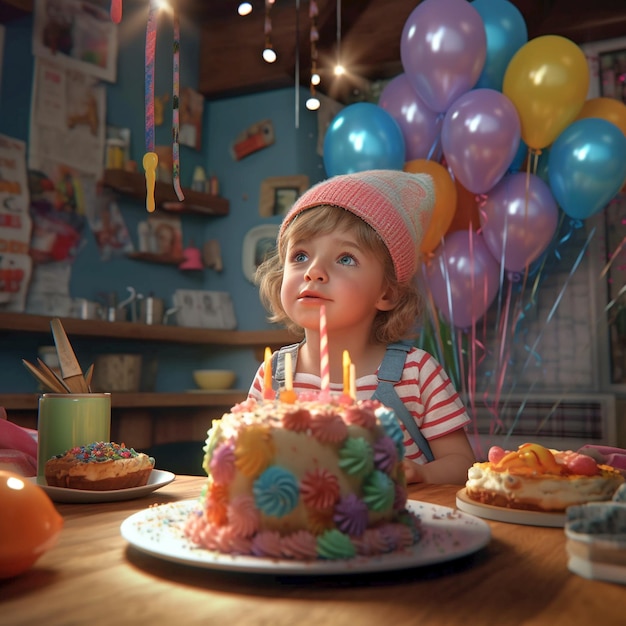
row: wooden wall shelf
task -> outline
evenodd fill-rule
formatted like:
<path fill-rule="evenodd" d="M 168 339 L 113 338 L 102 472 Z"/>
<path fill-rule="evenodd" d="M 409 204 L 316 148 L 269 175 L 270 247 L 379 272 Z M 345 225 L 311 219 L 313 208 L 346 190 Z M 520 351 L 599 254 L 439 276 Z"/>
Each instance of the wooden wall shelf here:
<path fill-rule="evenodd" d="M 226 216 L 229 212 L 229 201 L 221 197 L 199 192 L 188 188 L 183 188 L 184 199 L 181 203 L 175 194 L 172 184 L 157 181 L 155 185 L 155 203 L 158 208 L 171 213 L 186 214 L 193 213 L 214 216 Z M 145 202 L 146 196 L 146 184 L 144 175 L 137 172 L 131 172 L 121 169 L 108 169 L 104 172 L 102 184 L 120 193 L 128 195 Z"/>
<path fill-rule="evenodd" d="M 285 330 L 269 330 L 247 331 L 209 329 L 162 325 L 150 325 L 134 322 L 112 322 L 96 320 L 84 320 L 76 318 L 61 318 L 64 329 L 71 339 L 72 335 L 99 338 L 114 338 L 126 340 L 166 342 L 172 343 L 206 345 L 219 345 L 258 348 L 266 346 L 275 347 L 295 342 L 299 339 Z M 52 317 L 19 313 L 0 313 L 0 331 L 40 333 L 51 333 L 50 324 Z"/>
<path fill-rule="evenodd" d="M 247 395 L 247 390 L 226 390 L 222 392 L 209 392 L 205 393 L 197 392 L 139 393 L 128 393 L 112 392 L 111 397 L 111 404 L 113 409 L 140 408 L 163 408 L 170 407 L 174 408 L 189 407 L 229 407 L 244 400 Z M 16 410 L 36 411 L 38 406 L 39 393 L 18 393 L 14 394 L 0 394 L 0 403 L 7 411 Z"/>

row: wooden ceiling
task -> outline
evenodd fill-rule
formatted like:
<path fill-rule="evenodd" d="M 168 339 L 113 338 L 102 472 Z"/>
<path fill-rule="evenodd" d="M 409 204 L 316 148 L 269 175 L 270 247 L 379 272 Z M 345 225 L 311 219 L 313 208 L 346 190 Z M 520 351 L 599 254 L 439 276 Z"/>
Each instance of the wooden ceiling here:
<path fill-rule="evenodd" d="M 202 58 L 200 89 L 209 99 L 254 92 L 294 84 L 297 71 L 304 86 L 310 83 L 309 0 L 277 0 L 271 10 L 273 46 L 279 56 L 276 63 L 269 65 L 262 60 L 261 54 L 264 44 L 264 0 L 252 0 L 253 13 L 241 18 L 237 13 L 238 0 L 178 0 L 181 11 L 203 25 Z M 400 40 L 403 25 L 420 0 L 341 0 L 341 58 L 350 71 L 350 76 L 336 79 L 331 69 L 337 56 L 337 0 L 318 0 L 319 62 L 322 78 L 321 91 L 343 102 L 365 99 L 374 82 L 393 77 L 402 71 L 400 60 Z M 626 36 L 626 0 L 510 0 L 520 11 L 525 20 L 530 38 L 550 34 L 566 36 L 578 44 L 587 42 Z"/>
<path fill-rule="evenodd" d="M 311 57 L 309 39 L 309 0 L 276 0 L 271 12 L 273 46 L 279 56 L 276 63 L 269 65 L 262 60 L 261 53 L 264 46 L 264 0 L 251 0 L 253 13 L 244 18 L 237 14 L 238 0 L 171 0 L 178 8 L 181 15 L 200 25 L 202 30 L 200 90 L 209 100 L 293 85 L 297 74 L 302 85 L 309 85 Z M 400 60 L 400 37 L 405 22 L 420 0 L 341 0 L 341 58 L 350 71 L 349 76 L 338 79 L 333 76 L 332 67 L 337 57 L 337 0 L 318 0 L 319 63 L 322 80 L 320 91 L 344 102 L 365 98 L 375 82 L 393 77 L 402 71 Z M 509 0 L 519 9 L 527 25 L 529 38 L 550 34 L 566 36 L 578 44 L 626 36 L 626 0 Z M 0 21 L 6 21 L 32 10 L 33 0 L 0 0 Z M 122 0 L 126 4 L 138 4 L 149 0 Z M 108 6 L 108 0 L 94 0 L 103 6 Z"/>

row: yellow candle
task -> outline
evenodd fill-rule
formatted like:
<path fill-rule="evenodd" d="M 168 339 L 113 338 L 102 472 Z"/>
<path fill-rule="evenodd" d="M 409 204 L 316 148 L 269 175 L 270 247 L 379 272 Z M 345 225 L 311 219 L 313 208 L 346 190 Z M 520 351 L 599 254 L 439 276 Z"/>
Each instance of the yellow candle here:
<path fill-rule="evenodd" d="M 356 383 L 355 368 L 355 364 L 351 363 L 349 367 L 349 394 L 352 399 L 356 401 Z"/>
<path fill-rule="evenodd" d="M 344 350 L 342 363 L 343 367 L 343 393 L 347 396 L 350 392 L 350 369 L 351 361 L 348 350 Z"/>
<path fill-rule="evenodd" d="M 293 390 L 293 378 L 292 357 L 291 353 L 285 353 L 285 389 L 289 391 Z"/>
<path fill-rule="evenodd" d="M 264 399 L 274 399 L 274 392 L 272 388 L 272 374 L 271 363 L 272 353 L 271 348 L 267 347 L 265 348 L 264 363 L 264 384 L 263 395 Z"/>
<path fill-rule="evenodd" d="M 285 353 L 285 389 L 280 394 L 280 401 L 287 403 L 295 403 L 297 396 L 293 389 L 293 372 L 292 357 L 291 353 Z"/>

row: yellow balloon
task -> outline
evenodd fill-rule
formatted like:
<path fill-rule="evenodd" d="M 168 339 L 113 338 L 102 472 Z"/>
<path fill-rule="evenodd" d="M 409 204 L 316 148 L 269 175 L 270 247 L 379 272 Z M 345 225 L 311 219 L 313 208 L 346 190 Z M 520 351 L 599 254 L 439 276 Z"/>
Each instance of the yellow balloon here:
<path fill-rule="evenodd" d="M 454 182 L 446 168 L 435 161 L 424 159 L 418 159 L 405 162 L 404 171 L 412 173 L 425 173 L 432 177 L 435 190 L 435 204 L 432 217 L 428 228 L 424 234 L 420 248 L 420 252 L 425 253 L 432 251 L 440 244 L 452 221 L 456 210 L 457 192 Z"/>
<path fill-rule="evenodd" d="M 514 104 L 520 117 L 522 138 L 530 149 L 540 149 L 551 144 L 571 122 L 575 120 L 586 99 L 589 83 L 589 72 L 585 56 L 581 49 L 569 39 L 555 35 L 547 35 L 532 39 L 518 50 L 509 63 L 505 73 L 502 91 Z"/>
<path fill-rule="evenodd" d="M 577 119 L 594 118 L 600 118 L 612 123 L 620 129 L 626 137 L 626 104 L 614 98 L 602 97 L 598 97 L 585 101 Z"/>

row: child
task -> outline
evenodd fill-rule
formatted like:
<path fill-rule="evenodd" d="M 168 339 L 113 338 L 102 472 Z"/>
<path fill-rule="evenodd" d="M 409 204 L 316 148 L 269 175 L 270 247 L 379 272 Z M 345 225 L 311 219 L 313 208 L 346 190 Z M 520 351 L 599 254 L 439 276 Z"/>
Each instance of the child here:
<path fill-rule="evenodd" d="M 377 398 L 394 409 L 402 421 L 406 454 L 405 469 L 408 482 L 465 483 L 468 469 L 475 460 L 464 427 L 470 420 L 450 380 L 439 364 L 427 353 L 410 345 L 397 343 L 411 334 L 420 310 L 420 297 L 415 281 L 420 243 L 431 217 L 434 203 L 433 183 L 429 176 L 389 170 L 375 170 L 329 178 L 305 192 L 286 215 L 280 229 L 275 253 L 260 265 L 257 272 L 261 298 L 271 313 L 270 321 L 281 323 L 305 336 L 302 343 L 282 349 L 293 353 L 294 391 L 301 392 L 320 390 L 319 345 L 320 304 L 326 307 L 330 368 L 331 392 L 342 393 L 342 350 L 348 350 L 356 371 L 357 399 Z M 261 364 L 248 395 L 258 399 L 262 397 L 264 368 Z M 389 375 L 388 367 L 396 356 L 397 376 Z M 282 368 L 280 364 L 272 369 L 274 380 Z M 388 395 L 380 394 L 386 385 Z"/>

